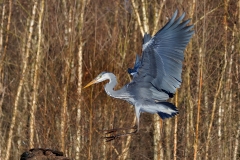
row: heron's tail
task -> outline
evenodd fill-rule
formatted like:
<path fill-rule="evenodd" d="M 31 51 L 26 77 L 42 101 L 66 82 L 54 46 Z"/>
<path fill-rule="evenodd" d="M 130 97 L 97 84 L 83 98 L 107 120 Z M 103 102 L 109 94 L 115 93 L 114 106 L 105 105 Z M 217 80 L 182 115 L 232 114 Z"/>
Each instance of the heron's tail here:
<path fill-rule="evenodd" d="M 159 102 L 156 104 L 160 104 L 162 107 L 160 108 L 164 107 L 165 108 L 161 111 L 157 112 L 159 116 L 163 119 L 168 118 L 170 118 L 178 114 L 179 113 L 177 107 L 171 103 L 167 102 Z"/>

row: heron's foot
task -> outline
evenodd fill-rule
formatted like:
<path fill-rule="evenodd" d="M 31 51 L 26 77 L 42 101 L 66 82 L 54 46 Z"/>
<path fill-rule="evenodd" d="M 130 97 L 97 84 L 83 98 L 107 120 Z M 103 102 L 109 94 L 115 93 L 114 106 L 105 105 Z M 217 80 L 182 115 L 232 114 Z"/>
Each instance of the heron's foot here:
<path fill-rule="evenodd" d="M 105 141 L 108 142 L 112 141 L 113 140 L 119 139 L 120 136 L 118 135 L 114 135 L 116 136 L 108 136 L 104 137 Z"/>
<path fill-rule="evenodd" d="M 105 133 L 105 135 L 110 135 L 108 136 L 102 137 L 106 139 L 106 142 L 109 142 L 113 140 L 119 139 L 121 137 L 125 136 L 129 136 L 129 135 L 137 133 L 138 130 L 136 126 L 128 128 L 120 128 L 107 130 L 103 130 Z M 132 131 L 128 132 L 130 131 L 128 130 L 134 130 Z"/>

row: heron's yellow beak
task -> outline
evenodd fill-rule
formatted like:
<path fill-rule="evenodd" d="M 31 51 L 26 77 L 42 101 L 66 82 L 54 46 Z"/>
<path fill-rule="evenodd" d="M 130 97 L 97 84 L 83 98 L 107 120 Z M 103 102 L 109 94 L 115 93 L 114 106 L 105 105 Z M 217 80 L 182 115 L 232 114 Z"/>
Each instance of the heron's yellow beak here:
<path fill-rule="evenodd" d="M 98 81 L 94 79 L 95 80 L 93 80 L 87 84 L 84 88 L 86 88 L 96 83 Z"/>

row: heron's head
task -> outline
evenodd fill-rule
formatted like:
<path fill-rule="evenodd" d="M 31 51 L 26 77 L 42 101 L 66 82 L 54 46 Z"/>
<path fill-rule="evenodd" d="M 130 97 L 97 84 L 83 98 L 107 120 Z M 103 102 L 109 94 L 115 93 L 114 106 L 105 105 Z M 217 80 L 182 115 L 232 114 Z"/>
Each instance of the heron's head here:
<path fill-rule="evenodd" d="M 97 77 L 87 84 L 84 88 L 86 88 L 96 83 L 102 82 L 103 81 L 109 79 L 108 72 L 103 72 L 101 73 L 97 76 Z"/>

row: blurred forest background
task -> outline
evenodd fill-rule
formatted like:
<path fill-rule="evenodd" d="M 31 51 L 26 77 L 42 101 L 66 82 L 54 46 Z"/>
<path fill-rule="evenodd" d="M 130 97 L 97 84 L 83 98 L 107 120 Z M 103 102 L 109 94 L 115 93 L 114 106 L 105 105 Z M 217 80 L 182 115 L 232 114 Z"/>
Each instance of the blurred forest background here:
<path fill-rule="evenodd" d="M 147 159 L 163 160 L 182 159 L 214 159 L 235 160 L 240 159 L 240 106 L 240 51 L 240 0 L 205 0 L 201 1 L 191 0 L 83 0 L 0 0 L 0 132 L 0 159 L 18 159 L 22 152 L 35 147 L 57 149 L 64 152 L 66 156 L 76 160 L 83 159 Z M 170 100 L 178 106 L 180 114 L 174 118 L 162 121 L 158 116 L 146 113 L 141 114 L 140 123 L 140 132 L 133 136 L 124 137 L 108 143 L 104 141 L 102 130 L 120 127 L 128 127 L 134 125 L 135 117 L 134 108 L 126 102 L 112 98 L 106 95 L 103 87 L 106 82 L 83 90 L 81 88 L 103 71 L 113 72 L 117 76 L 119 84 L 115 89 L 118 89 L 132 79 L 127 73 L 127 67 L 133 67 L 136 54 L 140 54 L 142 47 L 142 39 L 144 32 L 155 34 L 169 19 L 177 8 L 180 14 L 186 12 L 186 19 L 191 18 L 194 25 L 195 34 L 186 48 L 183 74 L 182 72 L 183 82 L 175 97 Z"/>

